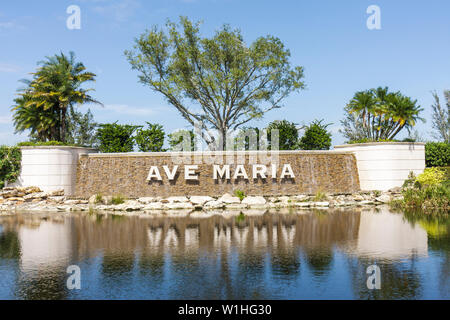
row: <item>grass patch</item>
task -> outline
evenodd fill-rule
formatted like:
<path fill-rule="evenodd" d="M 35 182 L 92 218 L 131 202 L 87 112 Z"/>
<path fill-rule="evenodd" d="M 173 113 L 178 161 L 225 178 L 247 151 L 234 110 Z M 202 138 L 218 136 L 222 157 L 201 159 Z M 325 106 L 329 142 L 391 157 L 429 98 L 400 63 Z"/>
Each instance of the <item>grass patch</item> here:
<path fill-rule="evenodd" d="M 125 198 L 123 196 L 119 195 L 112 197 L 112 200 L 111 201 L 113 205 L 119 205 L 124 203 L 125 202 Z"/>
<path fill-rule="evenodd" d="M 319 202 L 324 201 L 328 199 L 326 194 L 324 192 L 318 191 L 315 195 L 313 199 L 315 202 Z"/>
<path fill-rule="evenodd" d="M 240 199 L 240 201 L 241 201 L 246 197 L 244 192 L 242 190 L 238 189 L 237 189 L 234 191 L 234 195 Z"/>
<path fill-rule="evenodd" d="M 103 203 L 103 198 L 102 194 L 96 194 L 94 203 L 97 204 Z"/>

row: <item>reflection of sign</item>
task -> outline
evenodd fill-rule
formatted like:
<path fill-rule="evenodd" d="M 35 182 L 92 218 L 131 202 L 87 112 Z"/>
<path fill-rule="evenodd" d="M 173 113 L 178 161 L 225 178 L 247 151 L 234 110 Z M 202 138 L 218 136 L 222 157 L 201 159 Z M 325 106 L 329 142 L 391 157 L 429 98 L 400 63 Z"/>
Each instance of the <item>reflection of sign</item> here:
<path fill-rule="evenodd" d="M 232 171 L 230 165 L 215 165 L 212 167 L 213 177 L 214 180 L 221 179 L 238 179 L 240 178 L 248 180 L 250 178 L 257 179 L 259 178 L 264 179 L 269 178 L 274 179 L 278 178 L 278 167 L 275 163 L 270 166 L 256 164 L 251 166 L 251 174 L 245 169 L 244 165 L 237 165 L 234 171 Z M 147 181 L 157 180 L 158 181 L 162 181 L 162 176 L 161 172 L 163 172 L 169 181 L 174 180 L 178 172 L 178 166 L 176 165 L 171 168 L 168 166 L 162 166 L 162 171 L 156 166 L 151 166 L 147 177 Z M 184 180 L 198 180 L 198 175 L 197 171 L 199 169 L 198 165 L 184 165 Z M 290 164 L 284 164 L 281 170 L 280 179 L 291 179 L 295 178 L 292 168 Z"/>

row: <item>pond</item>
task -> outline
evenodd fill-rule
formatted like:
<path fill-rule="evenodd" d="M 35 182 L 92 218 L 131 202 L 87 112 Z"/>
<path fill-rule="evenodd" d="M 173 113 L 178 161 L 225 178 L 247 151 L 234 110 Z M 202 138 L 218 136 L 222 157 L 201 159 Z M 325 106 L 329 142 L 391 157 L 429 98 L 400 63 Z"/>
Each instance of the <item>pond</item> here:
<path fill-rule="evenodd" d="M 268 213 L 261 216 L 247 214 L 220 216 L 125 216 L 88 214 L 26 213 L 0 217 L 0 299 L 450 299 L 450 222 L 444 219 L 436 220 L 430 218 L 390 212 L 387 208 L 290 212 L 286 214 Z M 72 265 L 79 266 L 81 289 L 69 290 L 66 285 L 68 277 L 67 268 Z M 379 266 L 381 289 L 369 289 L 367 268 L 373 265 Z"/>

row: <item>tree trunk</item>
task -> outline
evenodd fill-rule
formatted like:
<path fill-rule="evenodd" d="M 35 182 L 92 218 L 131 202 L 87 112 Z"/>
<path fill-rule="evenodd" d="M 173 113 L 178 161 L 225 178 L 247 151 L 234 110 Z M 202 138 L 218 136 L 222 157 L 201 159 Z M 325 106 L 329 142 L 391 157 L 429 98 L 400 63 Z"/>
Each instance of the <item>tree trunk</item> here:
<path fill-rule="evenodd" d="M 66 140 L 66 111 L 67 111 L 65 107 L 61 109 L 61 125 L 60 136 L 60 140 L 61 142 L 65 142 Z"/>

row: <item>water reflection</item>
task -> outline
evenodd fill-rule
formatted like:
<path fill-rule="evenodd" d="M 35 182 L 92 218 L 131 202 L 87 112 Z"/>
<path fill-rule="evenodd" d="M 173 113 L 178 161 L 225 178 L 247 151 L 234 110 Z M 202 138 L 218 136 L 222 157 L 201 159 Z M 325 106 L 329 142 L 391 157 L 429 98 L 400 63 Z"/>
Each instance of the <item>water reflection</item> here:
<path fill-rule="evenodd" d="M 442 227 L 431 235 L 424 227 L 430 225 L 384 209 L 380 211 L 364 211 L 358 210 L 305 212 L 288 214 L 267 213 L 261 216 L 214 216 L 206 218 L 178 217 L 67 215 L 50 214 L 34 215 L 18 215 L 0 218 L 0 270 L 6 275 L 0 288 L 0 298 L 45 299 L 269 299 L 277 298 L 294 299 L 336 298 L 379 299 L 450 298 L 449 289 L 449 238 L 444 236 Z M 68 291 L 65 287 L 67 265 L 78 264 L 82 270 L 82 291 Z M 382 273 L 382 290 L 372 291 L 367 289 L 366 267 L 375 263 L 380 266 Z M 440 222 L 444 227 L 448 230 L 448 222 Z"/>

